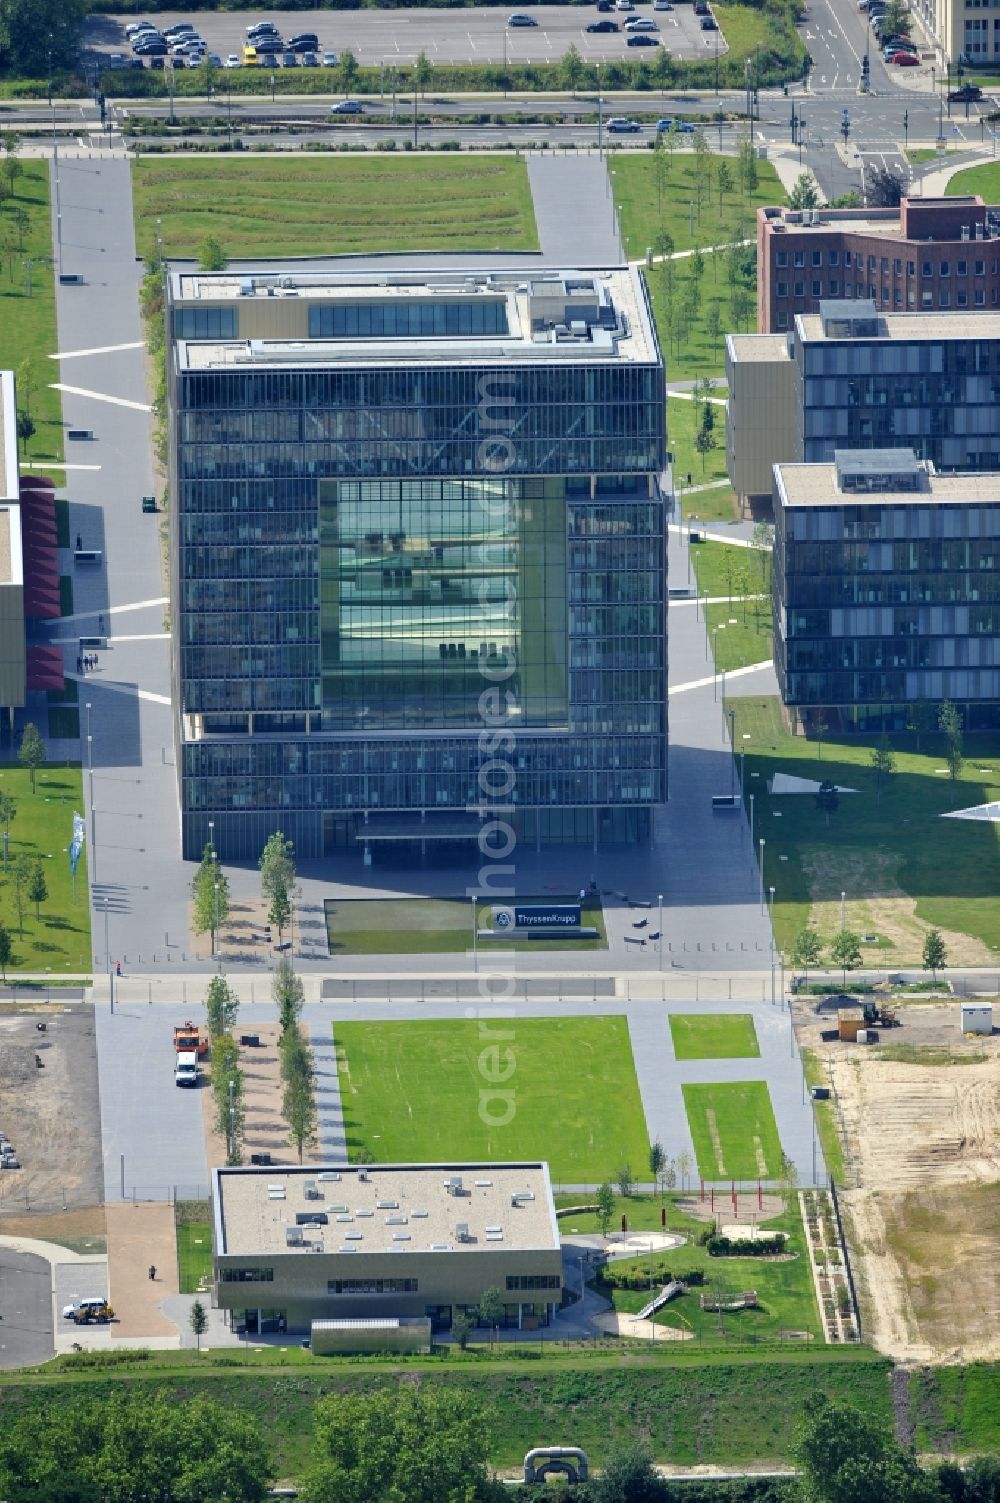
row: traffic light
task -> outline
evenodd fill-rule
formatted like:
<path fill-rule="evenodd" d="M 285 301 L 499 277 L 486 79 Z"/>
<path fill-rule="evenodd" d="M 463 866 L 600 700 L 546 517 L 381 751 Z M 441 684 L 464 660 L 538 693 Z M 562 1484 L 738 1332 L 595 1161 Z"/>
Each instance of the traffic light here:
<path fill-rule="evenodd" d="M 870 59 L 867 53 L 862 57 L 862 77 L 865 82 L 869 81 L 870 73 Z"/>
<path fill-rule="evenodd" d="M 104 93 L 100 92 L 98 96 L 98 102 L 100 113 L 101 124 L 103 125 L 106 120 L 106 99 Z"/>
<path fill-rule="evenodd" d="M 850 123 L 848 109 L 844 108 L 843 113 L 842 122 L 840 127 L 844 142 L 846 147 L 850 133 Z"/>
<path fill-rule="evenodd" d="M 791 137 L 792 145 L 796 144 L 797 140 L 798 117 L 793 105 L 792 113 L 790 119 Z"/>

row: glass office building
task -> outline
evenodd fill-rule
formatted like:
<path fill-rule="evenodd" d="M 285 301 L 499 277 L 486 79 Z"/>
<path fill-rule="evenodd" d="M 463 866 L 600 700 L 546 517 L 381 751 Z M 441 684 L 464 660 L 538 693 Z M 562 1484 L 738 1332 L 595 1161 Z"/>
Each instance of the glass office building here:
<path fill-rule="evenodd" d="M 907 722 L 907 706 L 918 700 L 955 702 L 968 729 L 997 727 L 1000 713 L 1000 474 L 938 475 L 912 452 L 838 451 L 834 463 L 774 465 L 775 540 L 773 578 L 775 665 L 784 704 L 799 707 L 807 719 L 820 708 L 842 729 L 903 731 Z"/>
<path fill-rule="evenodd" d="M 665 520 L 659 481 L 666 451 L 663 370 L 641 276 L 624 269 L 590 274 L 172 275 L 169 285 L 173 579 L 176 693 L 185 855 L 200 855 L 211 819 L 222 856 L 250 860 L 279 826 L 305 858 L 344 848 L 427 850 L 476 839 L 497 788 L 514 831 L 533 842 L 617 842 L 644 838 L 666 790 Z"/>

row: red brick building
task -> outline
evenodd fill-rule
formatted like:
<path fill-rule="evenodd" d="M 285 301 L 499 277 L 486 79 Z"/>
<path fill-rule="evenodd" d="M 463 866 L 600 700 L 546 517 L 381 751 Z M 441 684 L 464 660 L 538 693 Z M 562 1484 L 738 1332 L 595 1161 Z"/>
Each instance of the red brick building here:
<path fill-rule="evenodd" d="M 833 209 L 795 210 L 785 207 L 763 207 L 757 213 L 758 269 L 758 332 L 780 332 L 791 329 L 796 314 L 817 312 L 821 298 L 873 299 L 880 311 L 911 312 L 1000 307 L 1000 206 L 987 205 L 978 194 L 951 198 L 904 198 L 898 209 Z"/>

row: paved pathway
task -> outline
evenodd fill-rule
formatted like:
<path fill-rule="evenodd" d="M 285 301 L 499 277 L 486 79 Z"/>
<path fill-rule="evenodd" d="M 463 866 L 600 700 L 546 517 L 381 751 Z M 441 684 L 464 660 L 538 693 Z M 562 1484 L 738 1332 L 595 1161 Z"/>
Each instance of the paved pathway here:
<path fill-rule="evenodd" d="M 577 155 L 570 156 L 532 152 L 527 155 L 527 166 L 540 242 L 545 260 L 566 268 L 617 265 L 623 260 L 614 203 L 605 162 L 601 157 Z"/>

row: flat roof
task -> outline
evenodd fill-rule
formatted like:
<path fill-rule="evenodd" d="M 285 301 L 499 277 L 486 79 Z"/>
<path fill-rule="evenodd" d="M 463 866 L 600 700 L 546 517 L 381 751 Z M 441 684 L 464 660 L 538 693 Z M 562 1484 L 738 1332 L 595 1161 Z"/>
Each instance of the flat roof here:
<path fill-rule="evenodd" d="M 179 306 L 290 299 L 324 304 L 450 300 L 505 302 L 508 333 L 437 337 L 417 335 L 301 339 L 179 340 L 175 342 L 179 370 L 211 370 L 241 365 L 266 366 L 495 362 L 567 362 L 659 363 L 659 349 L 638 268 L 626 266 L 599 270 L 468 272 L 297 273 L 293 270 L 261 274 L 173 272 L 170 278 L 170 302 Z M 612 310 L 613 317 L 587 320 L 586 337 L 573 336 L 573 318 L 587 306 Z"/>
<path fill-rule="evenodd" d="M 727 345 L 734 361 L 744 363 L 789 361 L 791 358 L 788 346 L 789 340 L 788 333 L 779 334 L 731 334 L 727 336 Z"/>
<path fill-rule="evenodd" d="M 822 317 L 817 313 L 796 315 L 796 326 L 804 342 L 866 343 L 874 339 L 927 342 L 965 339 L 1000 340 L 1000 311 L 970 310 L 947 312 L 877 313 L 878 333 L 873 336 L 840 334 L 826 335 Z"/>
<path fill-rule="evenodd" d="M 19 497 L 19 477 L 14 376 L 12 371 L 0 369 L 0 502 L 7 500 L 17 501 Z"/>
<path fill-rule="evenodd" d="M 828 234 L 834 232 L 865 234 L 883 240 L 905 242 L 910 245 L 981 245 L 995 243 L 994 234 L 984 238 L 962 238 L 961 231 L 948 236 L 905 235 L 903 231 L 903 205 L 879 210 L 837 209 L 825 206 L 810 210 L 798 210 L 784 206 L 765 206 L 762 211 L 765 223 L 778 240 L 786 233 L 793 235 L 804 233 Z M 979 194 L 950 197 L 912 197 L 903 200 L 905 204 L 917 210 L 932 211 L 939 207 L 953 219 L 957 211 L 973 209 L 996 214 L 997 206 L 984 203 Z M 923 221 L 927 222 L 928 215 L 924 212 Z"/>
<path fill-rule="evenodd" d="M 286 1231 L 297 1226 L 297 1216 L 310 1212 L 326 1214 L 327 1224 L 303 1227 L 306 1243 L 321 1242 L 326 1253 L 473 1252 L 479 1250 L 556 1250 L 560 1245 L 547 1163 L 538 1162 L 466 1163 L 286 1166 L 213 1170 L 215 1250 L 218 1256 L 268 1256 L 301 1251 L 288 1243 Z"/>
<path fill-rule="evenodd" d="M 838 487 L 836 464 L 825 463 L 778 463 L 773 467 L 783 505 L 795 507 L 849 507 L 871 505 L 926 506 L 930 505 L 993 504 L 1000 505 L 1000 473 L 954 474 L 941 475 L 928 473 L 921 489 L 914 491 L 843 491 Z M 893 462 L 904 469 L 907 455 L 902 451 L 902 462 Z"/>

